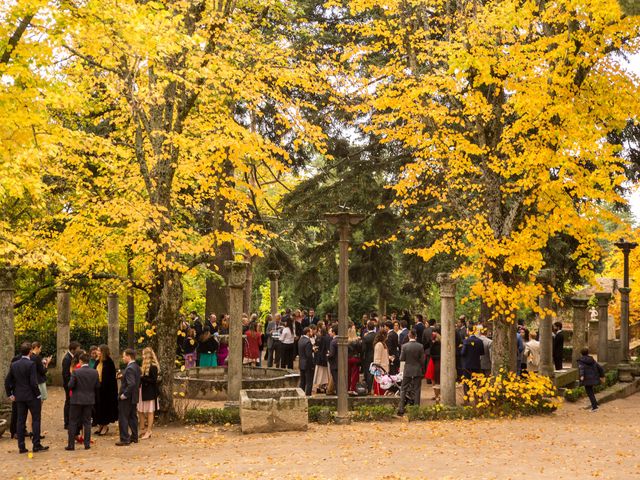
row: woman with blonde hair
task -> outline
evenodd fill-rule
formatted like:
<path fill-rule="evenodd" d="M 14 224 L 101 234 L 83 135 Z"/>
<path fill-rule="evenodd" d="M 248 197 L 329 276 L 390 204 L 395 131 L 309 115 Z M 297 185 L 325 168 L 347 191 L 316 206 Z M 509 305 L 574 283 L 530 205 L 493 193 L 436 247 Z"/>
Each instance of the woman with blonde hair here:
<path fill-rule="evenodd" d="M 387 372 L 389 372 L 390 361 L 389 357 L 389 353 L 386 341 L 387 341 L 387 333 L 385 329 L 380 329 L 374 340 L 374 356 L 373 363 L 380 366 Z M 374 395 L 379 396 L 384 395 L 385 391 L 380 386 L 379 382 L 375 379 L 373 386 Z"/>
<path fill-rule="evenodd" d="M 137 407 L 139 422 L 139 428 L 142 429 L 145 423 L 145 416 L 147 421 L 146 430 L 145 434 L 140 439 L 147 439 L 151 437 L 153 423 L 155 412 L 157 408 L 157 399 L 159 395 L 158 381 L 160 370 L 159 363 L 155 353 L 151 347 L 146 347 L 143 351 L 142 356 L 141 381 L 139 401 Z"/>
<path fill-rule="evenodd" d="M 348 333 L 348 391 L 350 395 L 355 395 L 356 390 L 359 379 L 361 359 L 362 349 L 362 340 L 358 337 L 356 327 L 354 323 L 350 322 Z"/>

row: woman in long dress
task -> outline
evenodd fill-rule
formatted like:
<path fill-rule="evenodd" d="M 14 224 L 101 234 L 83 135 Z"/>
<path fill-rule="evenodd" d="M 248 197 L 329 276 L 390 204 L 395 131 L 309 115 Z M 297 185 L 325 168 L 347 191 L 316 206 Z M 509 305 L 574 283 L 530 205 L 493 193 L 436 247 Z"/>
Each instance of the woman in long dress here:
<path fill-rule="evenodd" d="M 109 424 L 116 422 L 118 419 L 118 387 L 116 375 L 117 375 L 115 364 L 110 355 L 110 351 L 108 346 L 103 344 L 99 346 L 97 354 L 97 362 L 95 366 L 99 376 L 100 386 L 96 401 L 94 421 L 98 428 L 96 434 L 101 436 L 107 434 L 109 429 Z"/>
<path fill-rule="evenodd" d="M 152 348 L 146 347 L 143 351 L 142 358 L 141 377 L 140 394 L 137 408 L 140 430 L 144 427 L 146 418 L 146 430 L 141 439 L 147 439 L 151 437 L 152 430 L 155 412 L 157 408 L 157 399 L 159 395 L 158 382 L 160 370 L 159 363 L 155 353 Z"/>
<path fill-rule="evenodd" d="M 362 340 L 358 337 L 355 325 L 351 323 L 348 333 L 348 392 L 351 394 L 355 394 L 357 384 L 359 380 L 360 369 L 362 348 Z"/>
<path fill-rule="evenodd" d="M 389 370 L 389 353 L 386 341 L 387 339 L 387 332 L 382 328 L 377 334 L 374 340 L 374 357 L 373 362 L 383 368 L 388 374 Z M 380 386 L 379 382 L 374 379 L 373 390 L 374 395 L 382 396 L 386 393 Z"/>
<path fill-rule="evenodd" d="M 326 393 L 329 382 L 329 373 L 327 355 L 329 351 L 331 339 L 323 325 L 322 327 L 319 327 L 319 333 L 316 342 L 316 349 L 314 358 L 315 368 L 313 383 L 317 393 Z M 319 322 L 323 324 L 325 322 Z"/>

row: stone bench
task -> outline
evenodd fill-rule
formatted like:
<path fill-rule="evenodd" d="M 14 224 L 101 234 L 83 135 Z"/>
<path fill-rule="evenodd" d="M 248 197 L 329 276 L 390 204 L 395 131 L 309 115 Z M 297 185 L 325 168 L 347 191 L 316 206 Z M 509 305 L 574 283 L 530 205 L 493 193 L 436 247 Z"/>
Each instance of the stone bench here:
<path fill-rule="evenodd" d="M 308 427 L 308 405 L 307 398 L 301 388 L 277 388 L 273 389 L 249 389 L 240 391 L 240 409 L 241 429 L 243 434 L 256 433 L 267 433 L 289 431 L 306 431 Z"/>

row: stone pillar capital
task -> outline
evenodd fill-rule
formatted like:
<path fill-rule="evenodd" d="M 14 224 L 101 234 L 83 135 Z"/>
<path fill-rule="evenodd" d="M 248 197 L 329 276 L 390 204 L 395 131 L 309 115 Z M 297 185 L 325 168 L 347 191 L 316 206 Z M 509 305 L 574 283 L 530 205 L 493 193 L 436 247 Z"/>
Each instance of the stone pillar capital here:
<path fill-rule="evenodd" d="M 227 274 L 227 283 L 230 288 L 244 288 L 245 283 L 247 274 L 248 262 L 240 261 L 226 261 L 225 266 Z"/>
<path fill-rule="evenodd" d="M 438 273 L 437 277 L 437 281 L 440 287 L 440 293 L 441 297 L 450 298 L 455 297 L 457 280 L 452 278 L 451 274 L 447 273 Z"/>
<path fill-rule="evenodd" d="M 597 292 L 595 294 L 598 304 L 599 307 L 603 307 L 608 306 L 609 303 L 611 299 L 611 293 L 605 292 Z"/>
<path fill-rule="evenodd" d="M 584 297 L 572 297 L 571 300 L 571 304 L 574 309 L 586 309 L 588 306 L 589 299 Z"/>
<path fill-rule="evenodd" d="M 617 290 L 619 290 L 621 294 L 627 295 L 631 292 L 631 288 L 627 287 L 621 287 Z"/>
<path fill-rule="evenodd" d="M 268 278 L 272 281 L 275 281 L 279 279 L 280 275 L 280 271 L 278 270 L 268 270 L 267 273 Z"/>

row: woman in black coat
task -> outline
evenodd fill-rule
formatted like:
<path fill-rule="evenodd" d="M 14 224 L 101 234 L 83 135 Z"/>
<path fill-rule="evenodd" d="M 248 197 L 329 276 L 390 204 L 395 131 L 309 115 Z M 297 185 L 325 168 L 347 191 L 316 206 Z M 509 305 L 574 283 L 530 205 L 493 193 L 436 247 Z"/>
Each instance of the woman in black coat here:
<path fill-rule="evenodd" d="M 142 359 L 141 376 L 140 397 L 137 406 L 140 430 L 144 427 L 146 419 L 146 431 L 141 437 L 143 440 L 151 437 L 152 429 L 154 421 L 155 412 L 157 409 L 157 399 L 159 395 L 159 363 L 154 351 L 151 347 L 147 347 L 143 350 Z"/>
<path fill-rule="evenodd" d="M 590 356 L 588 348 L 583 348 L 581 351 L 581 356 L 577 361 L 579 372 L 580 383 L 583 385 L 592 405 L 592 411 L 596 411 L 599 407 L 595 397 L 594 387 L 601 383 L 601 378 L 604 377 L 604 371 L 601 365 Z"/>
<path fill-rule="evenodd" d="M 95 434 L 99 435 L 106 435 L 109 429 L 108 424 L 118 421 L 118 388 L 116 376 L 117 372 L 114 362 L 111 358 L 109 349 L 107 345 L 100 345 L 98 353 L 97 362 L 94 368 L 98 371 L 100 382 L 100 387 L 98 395 L 96 399 L 94 422 L 99 427 Z"/>

